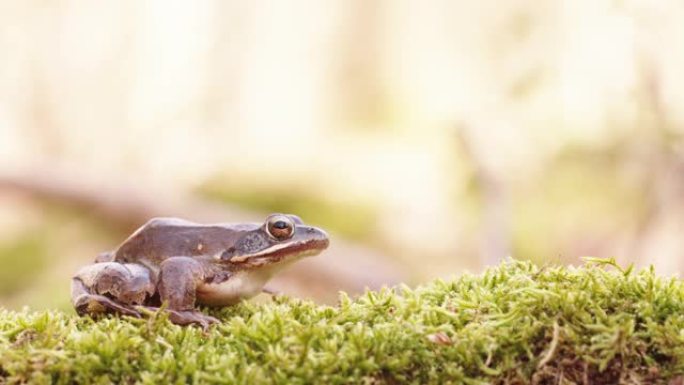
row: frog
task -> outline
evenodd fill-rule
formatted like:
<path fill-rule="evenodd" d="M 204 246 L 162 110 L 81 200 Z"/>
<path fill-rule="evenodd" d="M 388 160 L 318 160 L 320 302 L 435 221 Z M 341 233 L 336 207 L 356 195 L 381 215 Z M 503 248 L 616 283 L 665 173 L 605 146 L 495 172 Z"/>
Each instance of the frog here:
<path fill-rule="evenodd" d="M 217 307 L 231 306 L 264 292 L 273 292 L 265 286 L 268 281 L 282 270 L 305 257 L 318 255 L 329 246 L 329 237 L 323 229 L 307 225 L 296 215 L 275 213 L 268 216 L 263 223 L 230 223 L 200 224 L 185 219 L 168 217 L 153 218 L 136 230 L 114 250 L 98 255 L 94 263 L 82 266 L 71 279 L 71 301 L 78 315 L 96 318 L 108 313 L 139 318 L 152 312 L 165 311 L 172 323 L 180 325 L 196 325 L 206 329 L 219 320 L 198 310 L 198 306 Z"/>

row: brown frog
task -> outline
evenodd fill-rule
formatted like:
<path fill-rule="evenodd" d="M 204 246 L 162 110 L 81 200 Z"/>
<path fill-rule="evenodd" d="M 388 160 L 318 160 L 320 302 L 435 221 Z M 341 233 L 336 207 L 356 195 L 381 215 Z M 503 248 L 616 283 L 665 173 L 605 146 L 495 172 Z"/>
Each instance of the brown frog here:
<path fill-rule="evenodd" d="M 72 302 L 78 314 L 95 316 L 106 312 L 139 317 L 144 308 L 155 310 L 164 302 L 171 321 L 179 325 L 197 324 L 205 328 L 219 320 L 194 309 L 197 303 L 209 306 L 228 306 L 261 293 L 267 281 L 282 269 L 306 256 L 317 255 L 329 245 L 328 235 L 321 229 L 305 225 L 296 215 L 271 214 L 262 225 L 254 223 L 234 224 L 199 224 L 176 218 L 154 218 L 136 231 L 113 252 L 101 254 L 96 263 L 81 268 L 72 279 Z"/>

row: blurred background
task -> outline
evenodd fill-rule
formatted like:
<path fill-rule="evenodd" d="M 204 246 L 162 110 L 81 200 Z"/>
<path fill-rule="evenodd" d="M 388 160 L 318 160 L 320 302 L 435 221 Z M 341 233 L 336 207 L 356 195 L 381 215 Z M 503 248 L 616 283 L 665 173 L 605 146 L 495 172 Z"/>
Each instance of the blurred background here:
<path fill-rule="evenodd" d="M 141 1 L 97 2 L 71 1 L 0 1 L 0 306 L 70 309 L 68 292 L 71 273 L 102 251 L 113 249 L 149 216 L 179 216 L 202 222 L 260 221 L 270 212 L 292 212 L 332 233 L 332 248 L 321 256 L 305 260 L 273 283 L 280 291 L 325 302 L 334 301 L 339 289 L 357 293 L 364 288 L 404 282 L 415 285 L 433 278 L 476 272 L 509 256 L 544 263 L 580 263 L 579 256 L 616 257 L 621 263 L 652 264 L 664 275 L 684 270 L 684 3 L 673 0 L 477 1 L 201 1 L 197 2 Z"/>

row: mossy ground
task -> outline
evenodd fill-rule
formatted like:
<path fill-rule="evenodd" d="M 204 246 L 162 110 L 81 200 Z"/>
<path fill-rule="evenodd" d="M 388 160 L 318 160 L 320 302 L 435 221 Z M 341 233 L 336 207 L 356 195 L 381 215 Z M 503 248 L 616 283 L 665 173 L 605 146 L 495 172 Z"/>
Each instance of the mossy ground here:
<path fill-rule="evenodd" d="M 268 304 L 249 303 L 215 312 L 224 322 L 205 334 L 197 328 L 172 326 L 161 314 L 146 320 L 107 318 L 97 321 L 58 312 L 0 312 L 0 383 L 184 383 L 291 384 L 410 383 L 459 384 L 510 383 L 578 384 L 589 383 L 668 383 L 684 372 L 684 284 L 678 280 L 658 278 L 651 269 L 637 271 L 606 266 L 605 261 L 577 268 L 536 266 L 525 262 L 508 262 L 479 276 L 466 275 L 452 281 L 435 281 L 414 290 L 404 287 L 367 293 L 353 300 L 342 294 L 339 306 L 321 306 L 295 299 L 279 298 Z"/>

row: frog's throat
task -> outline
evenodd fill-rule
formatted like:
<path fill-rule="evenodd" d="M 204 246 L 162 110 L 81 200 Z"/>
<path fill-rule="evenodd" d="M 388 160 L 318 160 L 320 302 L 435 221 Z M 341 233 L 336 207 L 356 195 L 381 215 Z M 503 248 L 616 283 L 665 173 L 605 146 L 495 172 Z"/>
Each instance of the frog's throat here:
<path fill-rule="evenodd" d="M 251 262 L 259 263 L 276 262 L 287 258 L 311 256 L 319 253 L 327 247 L 330 242 L 326 239 L 312 239 L 295 243 L 281 244 L 277 244 L 256 253 L 248 254 L 234 257 L 230 259 L 230 262 L 238 263 Z"/>

